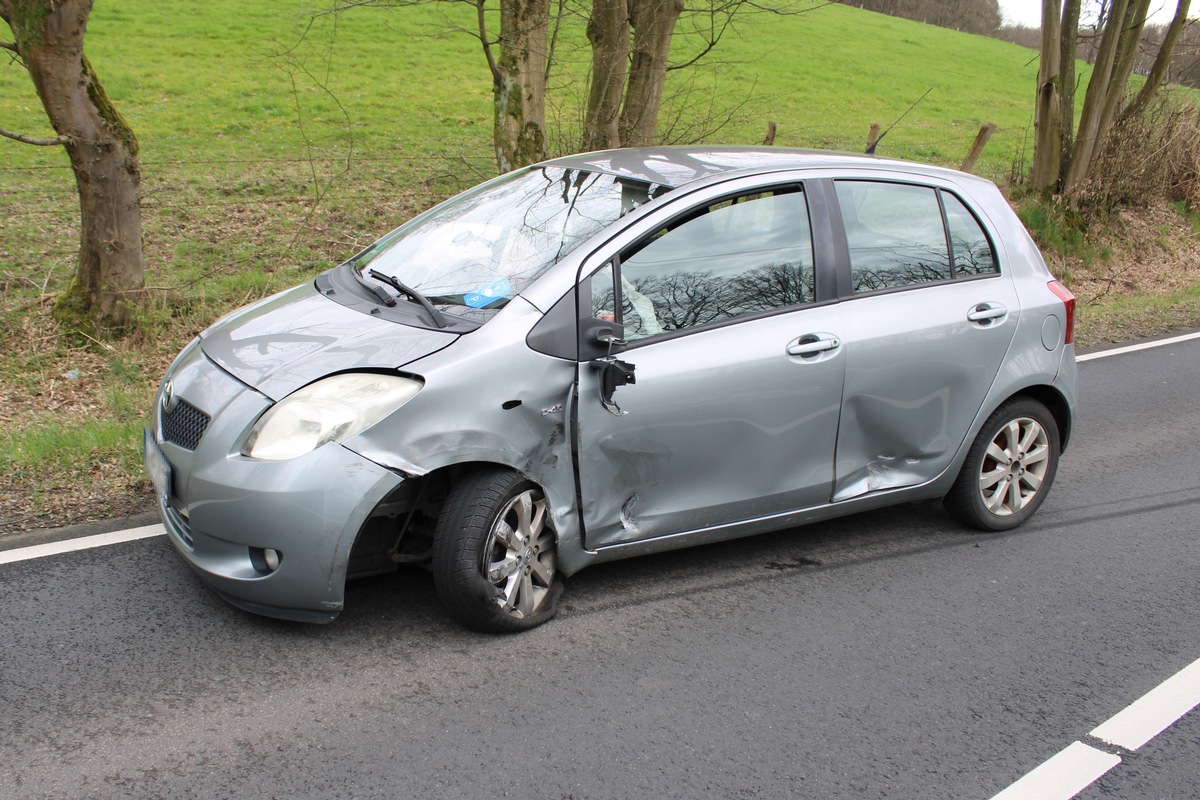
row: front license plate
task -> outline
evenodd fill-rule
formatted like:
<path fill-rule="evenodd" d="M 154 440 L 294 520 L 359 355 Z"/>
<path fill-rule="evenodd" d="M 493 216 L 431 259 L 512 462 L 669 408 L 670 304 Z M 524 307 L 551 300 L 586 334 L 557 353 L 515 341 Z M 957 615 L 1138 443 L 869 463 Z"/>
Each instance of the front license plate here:
<path fill-rule="evenodd" d="M 144 429 L 144 462 L 151 481 L 159 497 L 165 498 L 169 496 L 171 481 L 171 467 L 167 459 L 158 445 L 149 429 Z"/>

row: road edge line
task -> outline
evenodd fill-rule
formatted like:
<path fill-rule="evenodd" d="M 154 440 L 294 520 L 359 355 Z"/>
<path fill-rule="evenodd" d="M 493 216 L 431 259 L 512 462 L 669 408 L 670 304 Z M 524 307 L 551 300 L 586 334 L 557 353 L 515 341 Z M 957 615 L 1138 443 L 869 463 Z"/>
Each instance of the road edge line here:
<path fill-rule="evenodd" d="M 161 523 L 135 528 L 25 547 L 0 552 L 0 565 L 46 557 L 164 535 L 165 531 Z"/>

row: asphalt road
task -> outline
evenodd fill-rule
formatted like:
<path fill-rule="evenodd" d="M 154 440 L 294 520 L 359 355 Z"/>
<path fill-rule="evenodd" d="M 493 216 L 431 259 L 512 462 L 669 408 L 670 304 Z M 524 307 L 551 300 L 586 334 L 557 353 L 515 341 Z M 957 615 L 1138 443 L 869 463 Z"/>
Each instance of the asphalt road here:
<path fill-rule="evenodd" d="M 1081 417 L 1050 498 L 1029 526 L 1004 536 L 967 534 L 933 505 L 910 506 L 726 544 L 590 568 L 571 579 L 559 619 L 524 636 L 492 637 L 460 631 L 441 614 L 428 575 L 415 571 L 351 584 L 346 611 L 334 625 L 318 627 L 260 619 L 229 607 L 203 587 L 162 537 L 0 566 L 0 798 L 55 797 L 990 798 L 1088 732 L 1200 657 L 1200 554 L 1196 534 L 1200 497 L 1200 340 L 1081 364 Z M 1079 797 L 1182 798 L 1200 794 L 1200 713 L 1197 709 L 1135 752 L 1120 751 L 1121 762 Z"/>

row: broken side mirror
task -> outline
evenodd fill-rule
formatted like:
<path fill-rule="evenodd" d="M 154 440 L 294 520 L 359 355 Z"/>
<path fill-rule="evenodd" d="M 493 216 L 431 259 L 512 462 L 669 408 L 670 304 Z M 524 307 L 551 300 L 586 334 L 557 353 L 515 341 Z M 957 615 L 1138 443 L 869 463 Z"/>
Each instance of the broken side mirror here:
<path fill-rule="evenodd" d="M 587 360 L 593 368 L 599 370 L 600 400 L 607 411 L 620 417 L 626 414 L 612 399 L 617 388 L 635 383 L 635 365 L 617 359 L 615 355 L 625 350 L 624 329 L 620 323 L 598 317 L 590 317 L 579 321 L 579 350 L 581 360 Z"/>
<path fill-rule="evenodd" d="M 636 365 L 619 360 L 612 356 L 607 356 L 590 361 L 592 367 L 600 370 L 599 382 L 600 386 L 600 399 L 606 410 L 617 416 L 627 415 L 613 400 L 613 396 L 617 388 L 636 383 L 635 373 Z"/>

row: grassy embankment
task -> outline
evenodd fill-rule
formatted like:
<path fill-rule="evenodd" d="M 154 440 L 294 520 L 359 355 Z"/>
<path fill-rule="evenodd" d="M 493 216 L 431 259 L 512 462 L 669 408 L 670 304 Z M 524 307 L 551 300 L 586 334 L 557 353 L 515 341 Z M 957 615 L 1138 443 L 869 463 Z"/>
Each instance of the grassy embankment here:
<path fill-rule="evenodd" d="M 140 138 L 144 189 L 147 290 L 139 333 L 119 342 L 81 344 L 50 319 L 50 303 L 72 273 L 78 233 L 72 180 L 62 150 L 0 141 L 0 531 L 114 515 L 149 505 L 140 467 L 140 430 L 153 388 L 172 355 L 194 334 L 231 308 L 302 281 L 341 260 L 393 225 L 460 187 L 490 174 L 490 79 L 475 40 L 450 28 L 472 19 L 446 19 L 430 8 L 388 13 L 365 10 L 318 19 L 300 42 L 310 0 L 286 0 L 258 6 L 226 0 L 125 0 L 97 3 L 87 40 L 89 55 L 110 94 Z M 983 121 L 1000 126 L 976 171 L 1002 182 L 1023 159 L 1031 122 L 1035 53 L 1012 45 L 837 6 L 795 16 L 748 17 L 698 71 L 673 73 L 670 93 L 682 93 L 691 79 L 686 109 L 663 120 L 671 130 L 736 109 L 709 141 L 748 144 L 762 141 L 768 120 L 779 123 L 777 145 L 861 150 L 870 122 L 889 124 L 927 90 L 933 90 L 880 145 L 879 154 L 957 166 Z M 554 77 L 559 99 L 552 133 L 560 150 L 570 150 L 587 64 L 577 21 L 559 45 L 564 64 Z M 0 70 L 0 126 L 36 135 L 50 133 L 24 70 L 9 63 Z M 1107 303 L 1119 319 L 1165 316 L 1132 303 L 1179 308 L 1180 297 Z M 1071 265 L 1105 264 L 1113 258 L 1094 245 L 1065 243 L 1079 254 Z M 1080 339 L 1089 339 L 1089 317 L 1102 318 L 1089 306 L 1081 317 Z M 1193 279 L 1178 288 L 1194 306 L 1199 293 Z M 694 41 L 677 43 L 682 55 Z"/>

